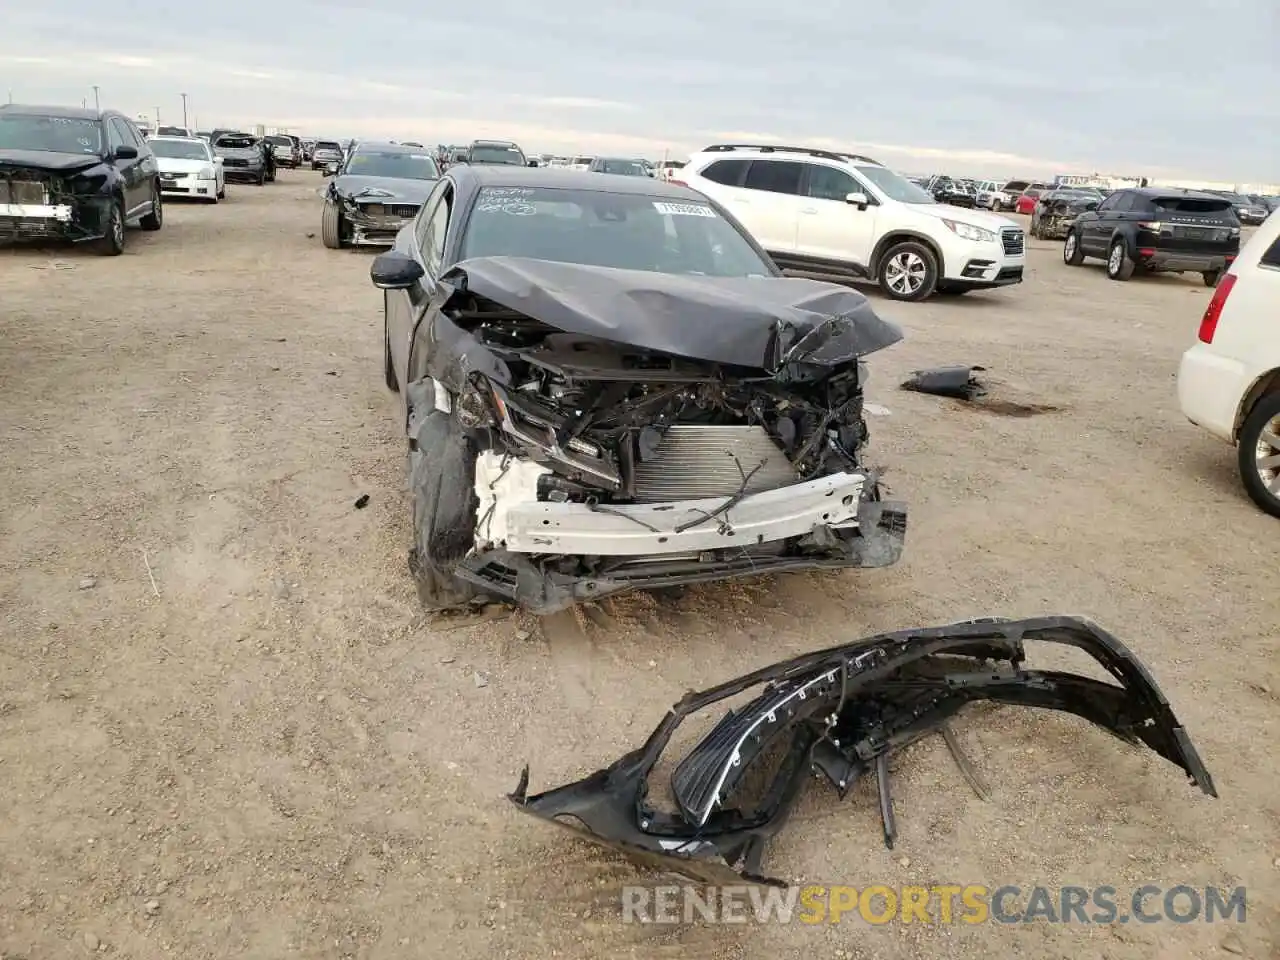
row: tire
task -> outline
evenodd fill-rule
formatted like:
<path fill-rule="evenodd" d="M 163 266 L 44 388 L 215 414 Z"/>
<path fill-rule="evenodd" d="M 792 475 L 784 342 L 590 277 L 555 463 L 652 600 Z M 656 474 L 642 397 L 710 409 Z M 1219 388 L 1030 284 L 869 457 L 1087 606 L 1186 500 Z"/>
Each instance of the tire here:
<path fill-rule="evenodd" d="M 393 393 L 400 393 L 400 387 L 395 373 L 394 364 L 390 348 L 389 337 L 387 333 L 387 327 L 384 313 L 384 380 L 386 385 Z"/>
<path fill-rule="evenodd" d="M 260 173 L 255 183 L 256 186 L 262 187 L 266 181 L 266 177 L 265 173 Z"/>
<path fill-rule="evenodd" d="M 123 206 L 123 202 L 118 200 L 109 210 L 107 228 L 102 238 L 95 242 L 95 249 L 99 254 L 107 256 L 118 256 L 124 252 L 125 244 L 125 226 Z"/>
<path fill-rule="evenodd" d="M 1211 270 L 1202 273 L 1202 278 L 1205 286 L 1212 288 L 1217 286 L 1221 278 L 1223 270 Z"/>
<path fill-rule="evenodd" d="M 1280 518 L 1280 464 L 1263 467 L 1262 462 L 1280 459 L 1280 397 L 1280 393 L 1270 393 L 1259 399 L 1246 418 L 1240 432 L 1238 446 L 1238 466 L 1242 482 L 1249 496 L 1259 508 L 1272 516 Z M 1262 475 L 1264 468 L 1271 475 L 1265 481 Z"/>
<path fill-rule="evenodd" d="M 1084 260 L 1084 255 L 1078 232 L 1072 229 L 1064 240 L 1063 255 L 1064 264 L 1074 266 L 1080 266 Z"/>
<path fill-rule="evenodd" d="M 215 199 L 220 201 L 226 199 L 226 195 L 225 182 L 224 185 L 221 189 L 217 191 Z"/>
<path fill-rule="evenodd" d="M 424 417 L 417 434 L 417 448 L 411 452 L 409 484 L 413 503 L 414 545 L 409 554 L 409 565 L 422 606 L 432 612 L 462 610 L 486 601 L 486 595 L 453 576 L 452 570 L 474 546 L 477 500 L 474 490 L 475 451 L 450 415 L 434 412 Z"/>
<path fill-rule="evenodd" d="M 935 255 L 928 247 L 917 241 L 905 241 L 894 244 L 882 254 L 877 270 L 877 280 L 882 291 L 893 300 L 915 302 L 923 300 L 933 293 L 938 281 L 938 264 Z"/>
<path fill-rule="evenodd" d="M 158 187 L 154 189 L 151 212 L 143 216 L 140 221 L 141 229 L 148 231 L 159 231 L 163 225 L 163 203 L 161 193 Z"/>
<path fill-rule="evenodd" d="M 321 234 L 324 247 L 331 249 L 341 249 L 343 245 L 343 226 L 341 209 L 331 200 L 326 200 L 322 214 L 322 223 Z"/>
<path fill-rule="evenodd" d="M 1123 238 L 1115 238 L 1110 248 L 1107 263 L 1107 273 L 1109 278 L 1116 281 L 1126 281 L 1131 278 L 1135 270 L 1135 263 L 1129 256 Z"/>

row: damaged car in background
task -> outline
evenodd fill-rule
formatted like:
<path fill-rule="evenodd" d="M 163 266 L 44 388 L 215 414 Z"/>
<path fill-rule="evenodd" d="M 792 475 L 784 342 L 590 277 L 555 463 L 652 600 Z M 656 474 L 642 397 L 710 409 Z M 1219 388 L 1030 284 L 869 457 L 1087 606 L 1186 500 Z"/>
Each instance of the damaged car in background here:
<path fill-rule="evenodd" d="M 1090 621 L 1068 615 L 1021 620 L 989 619 L 883 634 L 800 656 L 758 670 L 705 691 L 690 693 L 674 705 L 643 745 L 582 780 L 531 796 L 527 766 L 510 798 L 521 811 L 553 823 L 643 864 L 700 883 L 788 885 L 764 871 L 767 842 L 779 832 L 806 782 L 814 775 L 829 782 L 843 800 L 863 776 L 874 776 L 885 845 L 894 847 L 897 823 L 889 777 L 889 758 L 935 732 L 943 738 L 963 778 L 983 801 L 991 792 L 948 722 L 968 704 L 980 701 L 1060 711 L 1083 718 L 1131 745 L 1146 747 L 1180 769 L 1206 796 L 1217 797 L 1215 785 L 1186 731 L 1148 670 L 1122 642 Z M 1111 681 L 1027 666 L 1028 648 L 1072 647 L 1091 657 Z M 694 716 L 706 718 L 706 733 L 669 768 L 670 802 L 662 803 L 653 774 L 681 725 Z M 706 715 L 728 700 L 753 692 L 753 697 L 711 719 Z"/>
<path fill-rule="evenodd" d="M 1045 240 L 1065 239 L 1080 214 L 1096 210 L 1103 199 L 1098 192 L 1090 190 L 1059 188 L 1041 194 L 1033 211 L 1029 231 L 1033 238 Z"/>
<path fill-rule="evenodd" d="M 136 223 L 144 230 L 160 230 L 163 222 L 161 187 L 156 158 L 144 137 L 127 117 L 114 111 L 0 104 L 0 242 L 61 241 L 92 244 L 104 255 L 119 255 L 124 251 L 127 224 Z"/>
<path fill-rule="evenodd" d="M 866 356 L 902 339 L 899 329 L 877 316 L 865 296 L 836 284 L 780 277 L 776 266 L 725 211 L 689 189 L 646 178 L 602 178 L 590 173 L 463 165 L 447 171 L 419 217 L 371 267 L 373 283 L 385 291 L 386 384 L 399 393 L 410 449 L 415 538 L 410 563 L 424 605 L 442 611 L 497 597 L 542 614 L 622 591 L 795 570 L 885 566 L 898 561 L 905 536 L 906 508 L 883 500 L 877 476 L 864 465 Z"/>
<path fill-rule="evenodd" d="M 325 175 L 329 178 L 322 213 L 322 243 L 331 250 L 352 246 L 390 246 L 401 229 L 414 218 L 441 174 L 435 159 L 423 148 L 401 144 L 361 142 L 343 163 L 326 164 Z"/>
<path fill-rule="evenodd" d="M 243 182 L 260 186 L 275 179 L 275 168 L 273 156 L 268 148 L 259 138 L 247 133 L 234 132 L 215 135 L 212 144 L 215 156 L 222 159 L 224 178 L 226 182 Z"/>

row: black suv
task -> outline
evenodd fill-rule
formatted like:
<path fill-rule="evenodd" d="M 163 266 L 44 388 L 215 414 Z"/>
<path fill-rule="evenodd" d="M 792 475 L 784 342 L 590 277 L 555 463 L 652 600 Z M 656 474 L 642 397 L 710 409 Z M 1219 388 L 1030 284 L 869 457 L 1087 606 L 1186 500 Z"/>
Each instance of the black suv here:
<path fill-rule="evenodd" d="M 1066 263 L 1079 266 L 1087 256 L 1106 259 L 1108 277 L 1114 280 L 1128 280 L 1137 269 L 1146 272 L 1200 272 L 1206 286 L 1214 286 L 1239 253 L 1241 227 L 1231 202 L 1221 196 L 1188 190 L 1146 187 L 1119 190 L 1105 198 L 1096 209 L 1078 215 L 1064 242 L 1063 255 Z"/>
<path fill-rule="evenodd" d="M 467 148 L 465 158 L 459 161 L 474 165 L 495 164 L 525 166 L 530 165 L 520 147 L 514 142 L 486 140 L 475 140 Z"/>
<path fill-rule="evenodd" d="M 159 230 L 164 222 L 158 164 L 145 138 L 126 115 L 109 110 L 0 104 L 0 242 L 47 240 L 93 242 L 104 255 L 119 255 L 125 247 L 125 223 L 136 220 L 143 230 Z"/>

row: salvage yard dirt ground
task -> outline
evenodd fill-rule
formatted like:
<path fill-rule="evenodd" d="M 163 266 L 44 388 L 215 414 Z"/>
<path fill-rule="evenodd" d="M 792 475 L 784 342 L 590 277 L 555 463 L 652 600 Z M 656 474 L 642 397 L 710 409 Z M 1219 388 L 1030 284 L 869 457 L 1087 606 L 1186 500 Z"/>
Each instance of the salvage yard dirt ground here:
<path fill-rule="evenodd" d="M 789 577 L 621 598 L 540 624 L 523 615 L 434 627 L 420 614 L 404 560 L 409 539 L 403 453 L 382 379 L 381 307 L 365 253 L 322 249 L 317 175 L 299 170 L 264 188 L 235 187 L 217 208 L 169 205 L 161 233 L 130 232 L 123 258 L 64 250 L 0 252 L 0 489 L 4 490 L 0 582 L 0 955 L 11 960 L 61 957 L 448 958 L 1143 958 L 1274 957 L 1280 943 L 1280 800 L 1277 793 L 1276 526 L 1244 498 L 1230 451 L 1181 419 L 1173 374 L 1210 294 L 1196 276 L 1107 281 L 1101 266 L 1065 268 L 1058 243 L 1031 241 L 1028 281 L 1016 288 L 917 305 L 876 302 L 908 335 L 872 361 L 872 454 L 912 513 L 903 563 L 886 571 Z M 679 695 L 803 651 L 872 632 L 987 615 L 1021 616 L 1057 612 L 1087 614 L 1128 642 L 1154 671 L 1216 780 L 1222 799 L 1202 797 L 1173 766 L 1070 717 L 977 707 L 955 726 L 993 793 L 985 803 L 967 788 L 938 737 L 895 759 L 899 846 L 884 850 L 871 782 L 842 802 L 815 780 L 765 859 L 775 876 L 838 884 L 1216 885 L 1249 887 L 1246 924 L 890 926 L 623 925 L 618 890 L 639 877 L 629 864 L 517 813 L 504 798 L 528 760 L 533 792 L 578 778 L 639 744 Z M 912 368 L 951 363 L 984 364 L 994 385 L 992 410 L 896 389 Z M 1017 404 L 1052 408 L 1023 417 Z"/>

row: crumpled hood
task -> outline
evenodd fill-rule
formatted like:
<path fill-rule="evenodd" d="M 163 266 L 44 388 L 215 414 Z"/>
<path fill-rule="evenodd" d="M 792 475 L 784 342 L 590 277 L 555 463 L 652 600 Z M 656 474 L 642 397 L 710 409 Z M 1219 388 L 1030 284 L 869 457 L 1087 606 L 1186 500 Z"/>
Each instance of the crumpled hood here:
<path fill-rule="evenodd" d="M 360 195 L 366 191 L 386 191 L 394 196 L 380 198 L 390 204 L 398 201 L 422 204 L 436 184 L 437 180 L 424 180 L 355 175 L 342 175 L 335 179 L 334 188 L 339 194 L 354 199 L 362 199 Z M 378 198 L 370 196 L 368 200 L 376 202 Z"/>
<path fill-rule="evenodd" d="M 19 167 L 40 169 L 52 172 L 65 173 L 73 172 L 104 164 L 103 158 L 90 154 L 8 149 L 0 150 L 0 169 L 10 169 Z"/>
<path fill-rule="evenodd" d="M 715 277 L 667 274 L 509 257 L 463 260 L 444 275 L 442 281 L 562 330 L 686 358 L 759 369 L 774 375 L 791 362 L 833 367 L 883 349 L 903 339 L 902 330 L 877 315 L 864 295 L 846 287 L 814 280 L 770 277 Z"/>

